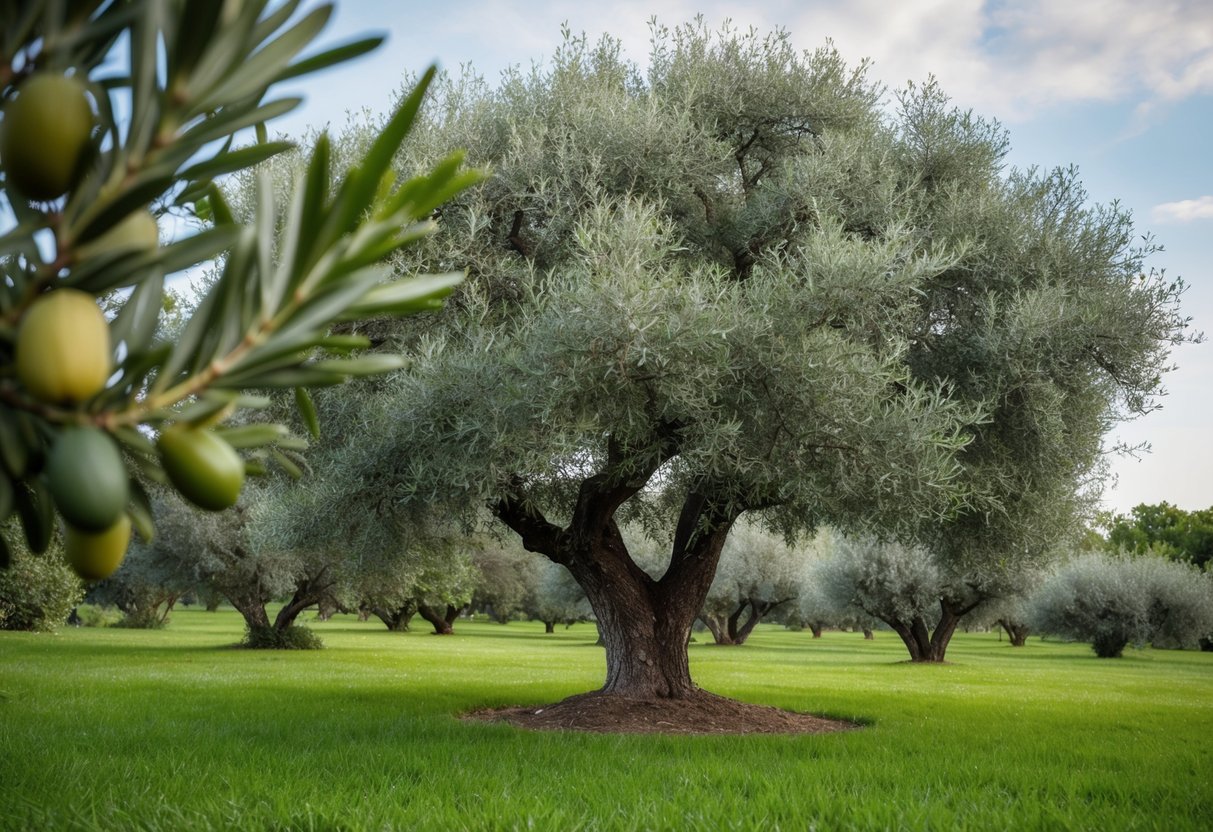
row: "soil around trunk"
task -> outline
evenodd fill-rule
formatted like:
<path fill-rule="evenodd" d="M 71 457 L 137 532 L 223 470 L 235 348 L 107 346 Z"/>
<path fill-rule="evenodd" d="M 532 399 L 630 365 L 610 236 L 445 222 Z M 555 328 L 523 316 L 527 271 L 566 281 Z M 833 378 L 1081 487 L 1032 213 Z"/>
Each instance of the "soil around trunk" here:
<path fill-rule="evenodd" d="M 515 707 L 474 710 L 463 715 L 462 719 L 490 722 L 504 722 L 528 730 L 569 731 L 608 733 L 710 734 L 816 734 L 858 729 L 863 726 L 856 723 L 737 701 L 700 690 L 688 697 L 676 699 L 635 699 L 619 695 L 594 692 L 577 695 L 551 705 L 536 707 Z"/>

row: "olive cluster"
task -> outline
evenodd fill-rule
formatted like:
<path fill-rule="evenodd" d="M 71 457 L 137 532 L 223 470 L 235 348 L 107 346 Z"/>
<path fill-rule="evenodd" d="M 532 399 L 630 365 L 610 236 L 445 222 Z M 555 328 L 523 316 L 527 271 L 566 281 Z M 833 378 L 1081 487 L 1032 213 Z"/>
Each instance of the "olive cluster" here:
<path fill-rule="evenodd" d="M 84 579 L 96 580 L 112 574 L 122 561 L 131 537 L 129 474 L 118 445 L 105 430 L 82 419 L 80 425 L 62 429 L 54 439 L 42 476 L 66 527 L 66 552 L 69 562 Z M 29 77 L 4 109 L 0 130 L 0 163 L 8 186 L 34 201 L 54 200 L 66 194 L 79 179 L 91 149 L 95 120 L 86 89 L 77 78 L 47 72 Z M 114 370 L 109 324 L 95 297 L 78 289 L 60 288 L 42 293 L 26 310 L 18 325 L 14 356 L 17 381 L 31 398 L 50 406 L 75 408 L 103 391 Z M 235 504 L 245 478 L 244 460 L 221 437 L 207 430 L 179 423 L 161 430 L 157 443 L 163 469 L 180 493 L 204 509 L 221 510 Z M 137 209 L 98 237 L 74 249 L 74 259 L 110 256 L 125 251 L 155 249 L 159 244 L 157 220 L 145 209 Z"/>

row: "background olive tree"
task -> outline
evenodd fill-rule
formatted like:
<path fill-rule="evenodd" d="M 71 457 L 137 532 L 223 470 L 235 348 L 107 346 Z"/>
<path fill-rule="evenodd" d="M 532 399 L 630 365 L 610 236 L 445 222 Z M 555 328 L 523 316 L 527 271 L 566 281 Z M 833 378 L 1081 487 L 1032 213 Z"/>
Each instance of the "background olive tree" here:
<path fill-rule="evenodd" d="M 1062 566 L 1031 598 L 1029 618 L 1037 631 L 1088 642 L 1100 658 L 1121 657 L 1125 646 L 1152 643 L 1161 647 L 1192 647 L 1213 635 L 1213 579 L 1191 565 L 1150 554 L 1136 557 L 1095 553 L 1079 556 Z"/>
<path fill-rule="evenodd" d="M 779 536 L 749 523 L 736 524 L 725 543 L 714 579 L 705 599 L 699 618 L 712 634 L 714 641 L 722 645 L 743 645 L 754 629 L 766 616 L 799 599 L 808 589 L 808 571 L 812 554 L 807 546 L 791 546 Z"/>

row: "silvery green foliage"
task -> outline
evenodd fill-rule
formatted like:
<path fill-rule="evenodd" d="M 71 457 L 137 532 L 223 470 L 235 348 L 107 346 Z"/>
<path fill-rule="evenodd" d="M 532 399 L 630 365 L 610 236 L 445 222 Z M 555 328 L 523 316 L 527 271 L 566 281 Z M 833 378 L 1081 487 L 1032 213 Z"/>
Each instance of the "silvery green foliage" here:
<path fill-rule="evenodd" d="M 801 593 L 797 597 L 793 608 L 786 614 L 790 624 L 809 627 L 816 634 L 826 627 L 838 627 L 870 631 L 878 628 L 878 617 L 850 603 L 849 595 L 832 593 L 822 580 L 822 561 L 832 555 L 839 533 L 828 527 L 822 527 L 804 544 L 807 555 Z"/>
<path fill-rule="evenodd" d="M 487 613 L 500 623 L 506 623 L 518 614 L 523 612 L 538 580 L 540 563 L 513 541 L 499 541 L 486 538 L 478 549 L 470 554 L 474 576 L 474 585 L 471 601 L 474 611 Z"/>
<path fill-rule="evenodd" d="M 1192 647 L 1213 633 L 1213 581 L 1193 566 L 1151 555 L 1132 557 L 1096 553 L 1079 556 L 1060 568 L 1032 597 L 1030 617 L 1036 630 L 1076 640 L 1089 641 L 1099 657 L 1118 657 L 1126 646 L 1154 642 L 1160 646 Z"/>
<path fill-rule="evenodd" d="M 661 452 L 659 434 L 678 428 L 680 449 L 661 474 L 670 495 L 706 479 L 729 484 L 726 500 L 737 506 L 787 505 L 777 522 L 797 526 L 807 513 L 892 521 L 912 505 L 940 514 L 950 508 L 958 425 L 974 415 L 949 405 L 939 389 L 915 387 L 900 364 L 907 345 L 897 332 L 912 317 L 920 283 L 956 260 L 949 245 L 924 245 L 920 234 L 898 223 L 891 205 L 879 238 L 863 242 L 848 230 L 832 193 L 848 160 L 871 157 L 887 137 L 872 109 L 876 89 L 831 51 L 797 55 L 784 39 L 760 40 L 679 30 L 647 82 L 619 60 L 617 44 L 570 40 L 547 71 L 508 74 L 497 91 L 473 78 L 445 79 L 401 167 L 421 163 L 426 149 L 457 139 L 496 174 L 480 188 L 442 209 L 443 230 L 401 261 L 401 268 L 466 262 L 474 278 L 443 326 L 405 327 L 417 350 L 414 372 L 394 379 L 389 394 L 397 404 L 346 468 L 355 487 L 371 469 L 388 476 L 400 504 L 460 498 L 471 507 L 519 484 L 557 519 L 567 508 L 585 474 L 604 464 L 608 436 L 630 453 L 613 474 L 645 470 Z M 726 132 L 717 108 L 739 106 Z M 779 100 L 778 108 L 762 116 L 745 109 Z M 756 124 L 760 137 L 741 136 L 741 122 Z M 892 198 L 895 187 L 871 185 L 878 198 Z M 736 159 L 741 143 L 748 153 L 744 177 Z M 696 71 L 713 73 L 706 93 Z M 695 58 L 696 43 L 713 52 Z M 659 503 L 654 492 L 636 502 Z"/>
<path fill-rule="evenodd" d="M 811 553 L 805 544 L 789 545 L 785 539 L 751 523 L 742 521 L 733 528 L 726 543 L 713 581 L 703 608 L 704 615 L 727 618 L 743 604 L 754 602 L 765 605 L 789 603 L 798 599 L 806 592 Z"/>
<path fill-rule="evenodd" d="M 997 600 L 1022 595 L 1034 579 L 1033 560 L 1008 558 L 999 563 L 986 563 L 976 569 L 918 546 L 872 538 L 835 535 L 830 539 L 830 550 L 813 571 L 812 579 L 835 610 L 853 609 L 882 620 L 901 637 L 914 661 L 943 661 L 948 644 L 962 618 L 980 611 Z"/>
<path fill-rule="evenodd" d="M 833 535 L 829 553 L 815 564 L 811 579 L 838 612 L 853 608 L 890 623 L 921 620 L 933 628 L 939 617 L 939 605 L 947 584 L 945 576 L 935 558 L 921 548 L 900 543 Z"/>
<path fill-rule="evenodd" d="M 926 528 L 925 543 L 949 560 L 977 564 L 1008 558 L 1045 563 L 1051 551 L 1082 528 L 1075 518 L 1090 514 L 1105 474 L 1100 442 L 1111 424 L 1124 417 L 1144 414 L 1156 407 L 1171 346 L 1191 338 L 1177 304 L 1185 286 L 1149 269 L 1145 259 L 1158 249 L 1149 238 L 1136 238 L 1130 215 L 1118 205 L 1091 205 L 1074 169 L 1003 171 L 1007 139 L 1000 126 L 954 109 L 934 82 L 910 88 L 900 96 L 898 155 L 913 186 L 906 192 L 913 211 L 934 237 L 970 240 L 955 264 L 929 280 L 908 360 L 916 378 L 926 381 L 948 379 L 954 400 L 992 403 L 986 419 L 972 428 L 973 440 L 959 457 L 972 499 L 953 522 Z"/>
<path fill-rule="evenodd" d="M 323 547 L 301 547 L 289 550 L 257 545 L 255 528 L 262 511 L 257 488 L 247 488 L 234 509 L 219 513 L 200 511 L 171 493 L 156 493 L 154 512 L 158 533 L 150 547 L 155 558 L 191 581 L 201 590 L 219 592 L 243 615 L 250 626 L 270 626 L 266 604 L 310 594 L 323 596 L 339 584 L 342 560 Z"/>
<path fill-rule="evenodd" d="M 565 566 L 547 561 L 534 561 L 536 567 L 531 574 L 533 581 L 524 604 L 524 610 L 530 618 L 549 624 L 560 622 L 569 623 L 592 618 L 593 613 L 585 594 Z"/>

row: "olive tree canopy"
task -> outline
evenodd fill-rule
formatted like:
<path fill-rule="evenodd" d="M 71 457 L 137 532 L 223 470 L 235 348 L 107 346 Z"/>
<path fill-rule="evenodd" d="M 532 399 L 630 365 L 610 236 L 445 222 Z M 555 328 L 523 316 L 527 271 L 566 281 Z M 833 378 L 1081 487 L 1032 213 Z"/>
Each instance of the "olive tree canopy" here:
<path fill-rule="evenodd" d="M 882 91 L 830 48 L 797 53 L 786 34 L 713 33 L 692 25 L 656 33 L 647 73 L 622 61 L 618 42 L 570 38 L 545 66 L 507 73 L 495 89 L 473 75 L 443 79 L 401 167 L 407 170 L 447 145 L 467 146 L 469 162 L 492 169 L 492 177 L 441 209 L 443 230 L 396 259 L 403 271 L 468 265 L 470 279 L 441 318 L 391 330 L 414 362 L 380 389 L 368 442 L 328 476 L 329 488 L 389 496 L 393 517 L 436 504 L 473 519 L 486 507 L 529 548 L 570 569 L 592 603 L 607 649 L 606 692 L 641 698 L 693 696 L 686 651 L 688 631 L 710 588 L 725 537 L 741 514 L 788 536 L 821 525 L 924 540 L 945 557 L 980 564 L 1041 557 L 1051 528 L 1080 509 L 1098 475 L 1099 440 L 1118 414 L 1149 410 L 1170 344 L 1183 336 L 1174 286 L 1141 274 L 1143 251 L 1132 249 L 1129 220 L 1118 208 L 1090 208 L 1071 173 L 1004 172 L 1002 128 L 950 108 L 934 84 L 908 89 L 895 113 L 882 109 Z M 635 563 L 619 524 L 637 521 L 666 548 L 665 565 L 654 577 Z"/>

